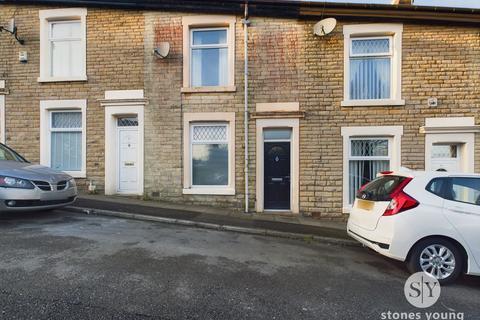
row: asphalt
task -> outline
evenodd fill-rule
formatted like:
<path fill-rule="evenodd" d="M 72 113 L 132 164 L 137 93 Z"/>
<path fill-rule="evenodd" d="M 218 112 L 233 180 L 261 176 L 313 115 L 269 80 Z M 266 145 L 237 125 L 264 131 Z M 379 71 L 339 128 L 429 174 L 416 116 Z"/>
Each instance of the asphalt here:
<path fill-rule="evenodd" d="M 227 214 L 209 213 L 205 212 L 191 211 L 187 209 L 175 209 L 141 204 L 137 201 L 134 203 L 127 203 L 123 200 L 112 198 L 105 198 L 102 200 L 87 198 L 79 198 L 74 205 L 74 207 L 91 209 L 98 212 L 105 211 L 126 213 L 145 216 L 159 217 L 169 219 L 189 221 L 220 226 L 228 226 L 256 230 L 269 230 L 284 233 L 303 235 L 306 237 L 315 237 L 337 239 L 346 242 L 354 243 L 350 237 L 346 234 L 346 228 L 344 223 L 331 223 L 326 226 L 311 225 L 299 223 L 291 223 L 283 221 L 278 221 L 266 220 L 263 218 L 257 218 L 253 215 Z"/>
<path fill-rule="evenodd" d="M 382 319 L 386 312 L 463 312 L 463 319 L 480 319 L 480 278 L 464 277 L 455 285 L 442 288 L 442 296 L 435 306 L 426 310 L 416 309 L 408 304 L 403 293 L 404 282 L 409 275 L 403 265 L 380 256 L 366 249 L 218 231 L 141 221 L 81 214 L 63 211 L 45 213 L 0 215 L 0 319 L 248 319 Z"/>

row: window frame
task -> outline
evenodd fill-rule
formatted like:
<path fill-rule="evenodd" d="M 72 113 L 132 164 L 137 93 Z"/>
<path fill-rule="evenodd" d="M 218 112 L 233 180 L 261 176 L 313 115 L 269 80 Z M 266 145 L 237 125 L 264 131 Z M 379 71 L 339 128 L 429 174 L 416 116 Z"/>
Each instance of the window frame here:
<path fill-rule="evenodd" d="M 236 16 L 206 15 L 201 16 L 186 16 L 182 18 L 183 32 L 183 86 L 181 90 L 184 93 L 211 92 L 236 92 L 235 81 L 235 36 Z M 227 42 L 226 46 L 228 49 L 228 80 L 226 85 L 222 86 L 212 86 L 196 87 L 192 86 L 192 74 L 193 70 L 192 65 L 193 61 L 192 56 L 193 32 L 200 30 L 217 30 L 222 29 L 227 30 Z M 212 45 L 208 45 L 204 48 L 212 47 Z M 219 47 L 216 44 L 214 48 Z"/>
<path fill-rule="evenodd" d="M 190 61 L 190 87 L 195 88 L 192 83 L 194 77 L 193 72 L 194 74 L 193 62 L 194 64 L 193 57 L 193 51 L 197 49 L 225 49 L 229 50 L 229 36 L 228 27 L 218 27 L 204 28 L 200 27 L 198 28 L 192 27 L 194 28 L 190 28 L 190 47 L 189 54 L 191 58 Z M 194 45 L 194 32 L 203 31 L 214 31 L 218 30 L 226 30 L 226 44 L 218 44 L 198 45 Z M 227 62 L 227 79 L 229 76 L 230 71 Z M 228 51 L 227 54 L 228 56 Z"/>
<path fill-rule="evenodd" d="M 366 106 L 404 106 L 406 101 L 402 99 L 402 44 L 403 24 L 361 24 L 359 25 L 346 25 L 343 27 L 344 39 L 344 97 L 341 103 L 341 107 Z M 350 68 L 351 58 L 368 57 L 383 57 L 391 56 L 391 69 L 390 98 L 386 99 L 362 99 L 354 100 L 350 98 Z M 390 38 L 390 56 L 383 53 L 379 54 L 360 55 L 356 54 L 352 56 L 352 41 L 356 40 L 379 39 Z"/>
<path fill-rule="evenodd" d="M 349 152 L 348 150 L 349 157 L 347 161 L 348 165 L 348 175 L 350 178 L 350 161 L 389 161 L 389 166 L 390 170 L 392 166 L 392 151 L 391 151 L 393 143 L 393 138 L 390 136 L 363 136 L 359 137 L 353 136 L 355 137 L 349 137 Z M 386 140 L 388 143 L 388 156 L 352 156 L 352 149 L 351 145 L 352 141 L 368 141 L 371 140 Z M 350 196 L 350 192 L 348 195 L 348 205 L 353 205 L 353 203 L 349 203 Z M 350 191 L 350 184 L 349 181 L 347 187 L 349 193 Z M 368 181 L 370 182 L 374 180 Z"/>
<path fill-rule="evenodd" d="M 39 10 L 40 26 L 40 74 L 37 80 L 39 82 L 56 82 L 87 81 L 87 49 L 86 27 L 87 8 L 70 8 L 66 9 Z M 83 65 L 83 69 L 81 75 L 77 76 L 71 76 L 59 77 L 53 76 L 53 58 L 51 32 L 51 26 L 55 23 L 67 23 L 69 22 L 80 22 L 81 26 L 81 37 L 76 39 L 81 41 L 82 56 L 81 60 Z M 69 40 L 73 38 L 65 38 Z"/>
<path fill-rule="evenodd" d="M 224 122 L 218 121 L 220 122 L 190 122 L 190 160 L 189 158 L 190 164 L 190 185 L 194 188 L 202 188 L 223 187 L 227 187 L 230 182 L 230 175 L 226 185 L 195 185 L 193 182 L 193 146 L 196 145 L 224 144 L 227 144 L 228 151 L 230 147 L 229 144 L 230 139 L 229 136 L 229 122 Z M 193 141 L 193 133 L 195 127 L 206 127 L 209 126 L 214 126 L 219 127 L 226 126 L 226 133 L 227 137 L 225 141 L 206 141 L 208 140 L 200 141 Z M 227 168 L 228 172 L 230 171 L 230 168 Z"/>
<path fill-rule="evenodd" d="M 40 103 L 40 164 L 51 168 L 51 132 L 82 132 L 82 157 L 81 161 L 82 165 L 80 171 L 63 171 L 75 178 L 86 178 L 86 157 L 87 149 L 86 145 L 87 127 L 86 120 L 87 104 L 87 100 L 42 100 Z M 78 128 L 52 128 L 52 114 L 58 112 L 82 112 L 82 126 L 80 131 Z"/>
<path fill-rule="evenodd" d="M 349 202 L 350 197 L 349 193 L 350 185 L 349 168 L 350 160 L 361 160 L 366 157 L 351 157 L 351 139 L 364 139 L 368 140 L 375 139 L 392 139 L 389 143 L 390 170 L 397 171 L 401 166 L 401 138 L 403 134 L 403 126 L 365 126 L 361 127 L 341 127 L 341 133 L 343 140 L 343 209 L 343 213 L 350 213 L 352 206 Z M 369 157 L 368 160 L 374 160 L 374 158 L 384 161 L 385 157 Z"/>
<path fill-rule="evenodd" d="M 228 113 L 217 112 L 213 113 L 184 113 L 184 126 L 183 130 L 184 140 L 184 183 L 183 194 L 212 195 L 235 195 L 235 182 L 236 178 L 235 173 L 235 112 Z M 194 126 L 211 126 L 213 125 L 223 125 L 227 127 L 228 161 L 228 185 L 193 185 L 193 170 L 192 147 L 194 144 L 192 136 Z M 216 144 L 219 142 L 197 142 L 197 144 L 205 144 L 207 143 Z"/>

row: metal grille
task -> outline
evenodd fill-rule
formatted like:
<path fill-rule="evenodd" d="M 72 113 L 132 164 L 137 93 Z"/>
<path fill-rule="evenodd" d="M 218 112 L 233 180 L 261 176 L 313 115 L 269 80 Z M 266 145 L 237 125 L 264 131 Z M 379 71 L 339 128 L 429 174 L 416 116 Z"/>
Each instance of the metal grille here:
<path fill-rule="evenodd" d="M 80 112 L 53 112 L 52 115 L 52 128 L 58 129 L 71 128 L 81 128 L 82 126 L 82 113 Z"/>
<path fill-rule="evenodd" d="M 352 40 L 352 54 L 356 55 L 382 54 L 383 53 L 388 54 L 390 51 L 390 39 L 382 38 L 378 39 L 366 39 Z"/>
<path fill-rule="evenodd" d="M 61 181 L 57 183 L 57 190 L 63 190 L 67 188 L 67 186 L 68 182 L 66 181 Z"/>
<path fill-rule="evenodd" d="M 388 140 L 375 140 L 351 140 L 351 156 L 358 157 L 388 157 Z"/>
<path fill-rule="evenodd" d="M 192 140 L 195 142 L 223 142 L 227 141 L 227 125 L 211 125 L 207 126 L 193 126 L 193 133 Z"/>
<path fill-rule="evenodd" d="M 44 181 L 32 181 L 38 188 L 44 191 L 50 191 L 52 190 L 51 186 L 48 182 Z"/>
<path fill-rule="evenodd" d="M 121 117 L 123 118 L 118 118 L 117 123 L 118 126 L 121 127 L 133 127 L 138 126 L 138 118 L 136 117 Z"/>

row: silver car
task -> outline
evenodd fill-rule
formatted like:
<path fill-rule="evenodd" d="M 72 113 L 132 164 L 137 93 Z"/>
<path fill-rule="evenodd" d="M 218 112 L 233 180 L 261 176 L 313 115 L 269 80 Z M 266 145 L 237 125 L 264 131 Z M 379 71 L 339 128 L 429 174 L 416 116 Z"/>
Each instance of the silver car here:
<path fill-rule="evenodd" d="M 78 193 L 75 181 L 70 175 L 39 165 L 35 165 L 30 163 L 12 149 L 0 143 L 0 212 L 13 211 L 30 211 L 54 209 L 71 204 L 76 200 Z"/>

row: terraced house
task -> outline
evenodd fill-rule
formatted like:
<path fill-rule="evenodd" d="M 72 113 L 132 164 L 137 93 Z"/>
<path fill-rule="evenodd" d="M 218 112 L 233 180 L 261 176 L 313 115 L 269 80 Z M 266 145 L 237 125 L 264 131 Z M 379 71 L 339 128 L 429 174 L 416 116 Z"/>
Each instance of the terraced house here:
<path fill-rule="evenodd" d="M 1 140 L 17 150 L 28 159 L 73 174 L 85 190 L 95 188 L 99 193 L 142 196 L 151 199 L 230 208 L 240 211 L 300 214 L 331 219 L 345 219 L 357 189 L 381 171 L 401 168 L 480 172 L 480 10 L 421 7 L 402 1 L 387 5 L 255 0 L 246 1 L 228 0 L 180 1 L 160 0 L 0 1 L 0 24 L 12 32 L 14 19 L 18 41 L 8 32 L 0 32 L 0 122 Z M 314 33 L 315 23 L 326 18 L 335 18 L 337 22 L 330 34 Z"/>

